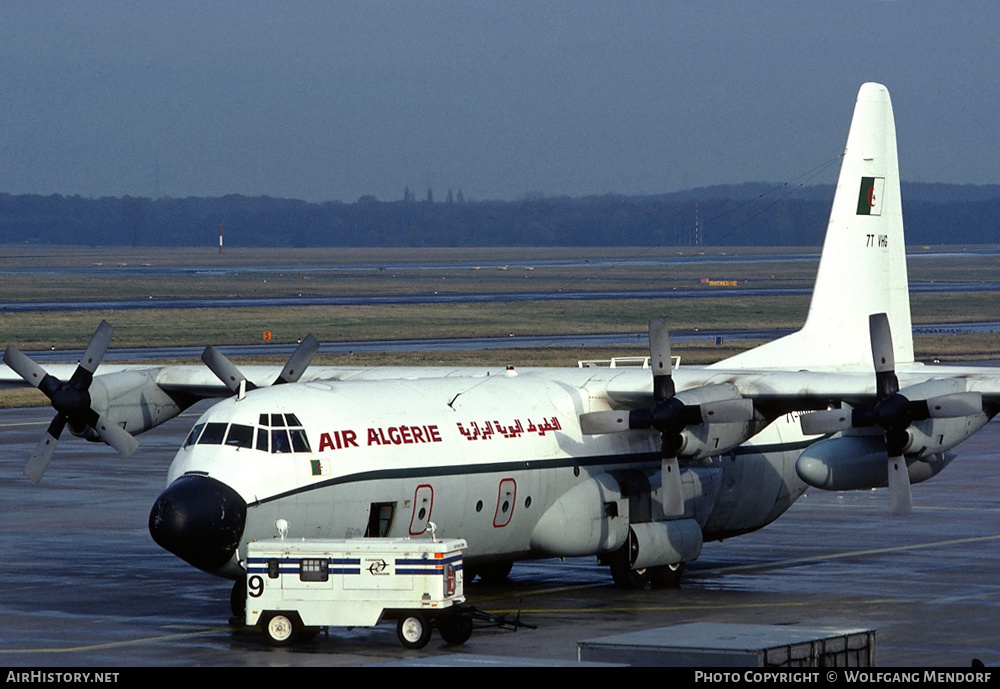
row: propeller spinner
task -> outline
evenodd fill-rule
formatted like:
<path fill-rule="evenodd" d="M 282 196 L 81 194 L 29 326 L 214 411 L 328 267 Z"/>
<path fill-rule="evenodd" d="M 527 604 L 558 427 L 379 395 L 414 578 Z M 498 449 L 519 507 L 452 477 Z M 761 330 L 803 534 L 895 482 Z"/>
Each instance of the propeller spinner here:
<path fill-rule="evenodd" d="M 982 413 L 982 399 L 980 393 L 966 392 L 953 393 L 920 400 L 910 400 L 899 392 L 899 383 L 896 374 L 890 325 L 886 313 L 877 313 L 869 316 L 871 347 L 876 377 L 876 403 L 870 407 L 860 407 L 852 410 L 834 409 L 802 415 L 800 421 L 803 432 L 808 435 L 839 432 L 855 428 L 880 427 L 884 432 L 887 454 L 887 467 L 891 509 L 895 516 L 912 513 L 912 494 L 904 453 L 909 440 L 908 430 L 913 422 L 934 418 L 952 418 Z"/>
<path fill-rule="evenodd" d="M 589 435 L 645 429 L 655 429 L 661 433 L 661 497 L 664 514 L 672 516 L 683 514 L 684 504 L 678 456 L 684 442 L 682 433 L 687 427 L 708 423 L 722 423 L 745 422 L 754 418 L 752 401 L 739 396 L 738 392 L 719 386 L 710 386 L 701 389 L 717 388 L 722 399 L 710 399 L 696 403 L 686 403 L 677 396 L 671 372 L 671 359 L 669 335 L 664 319 L 656 319 L 649 322 L 650 367 L 653 372 L 653 406 L 648 409 L 637 409 L 629 411 L 601 411 L 582 414 L 580 418 L 582 432 Z"/>
<path fill-rule="evenodd" d="M 138 442 L 121 427 L 104 419 L 93 409 L 89 391 L 96 370 L 103 359 L 112 337 L 113 327 L 103 320 L 95 332 L 70 380 L 65 382 L 45 372 L 43 368 L 12 345 L 8 346 L 2 360 L 24 380 L 44 393 L 57 413 L 25 466 L 24 475 L 36 482 L 40 481 L 51 461 L 62 432 L 67 424 L 80 435 L 91 428 L 105 442 L 126 458 L 131 456 L 138 447 Z"/>

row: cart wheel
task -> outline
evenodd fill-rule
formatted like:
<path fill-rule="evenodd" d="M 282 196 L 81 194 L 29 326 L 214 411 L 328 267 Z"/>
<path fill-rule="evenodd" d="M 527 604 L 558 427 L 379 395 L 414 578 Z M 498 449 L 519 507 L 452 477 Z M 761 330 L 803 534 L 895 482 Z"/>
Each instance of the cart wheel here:
<path fill-rule="evenodd" d="M 431 632 L 430 626 L 426 618 L 419 613 L 412 613 L 404 616 L 399 619 L 397 626 L 397 635 L 401 644 L 406 648 L 411 649 L 420 649 L 427 645 L 430 638 Z"/>
<path fill-rule="evenodd" d="M 470 616 L 459 613 L 454 613 L 443 616 L 438 623 L 439 632 L 443 640 L 450 645 L 459 645 L 463 644 L 471 637 L 473 630 L 473 622 Z"/>
<path fill-rule="evenodd" d="M 270 643 L 279 646 L 289 645 L 294 641 L 297 635 L 297 626 L 295 621 L 289 616 L 283 613 L 274 613 L 267 618 L 264 624 L 264 633 Z"/>

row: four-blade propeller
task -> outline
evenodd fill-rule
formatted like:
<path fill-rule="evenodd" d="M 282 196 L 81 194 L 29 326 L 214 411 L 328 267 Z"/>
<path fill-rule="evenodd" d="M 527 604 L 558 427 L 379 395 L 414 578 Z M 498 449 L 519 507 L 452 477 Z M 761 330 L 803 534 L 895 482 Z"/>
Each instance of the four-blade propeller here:
<path fill-rule="evenodd" d="M 582 414 L 580 418 L 582 432 L 589 435 L 644 429 L 655 429 L 661 433 L 661 498 L 664 514 L 674 516 L 684 513 L 684 503 L 680 472 L 677 457 L 684 443 L 683 432 L 687 427 L 708 423 L 722 423 L 745 422 L 753 418 L 753 405 L 751 400 L 740 397 L 735 392 L 726 399 L 716 399 L 687 404 L 677 395 L 671 372 L 671 359 L 669 335 L 664 319 L 657 319 L 649 322 L 650 366 L 653 372 L 653 406 L 648 409 L 636 409 L 629 411 L 601 411 Z"/>
<path fill-rule="evenodd" d="M 209 345 L 202 354 L 202 360 L 231 391 L 241 397 L 245 392 L 256 389 L 256 385 L 247 379 L 243 374 L 229 359 L 213 346 Z M 319 343 L 312 334 L 308 334 L 299 344 L 272 385 L 297 382 L 312 360 L 319 348 Z"/>
<path fill-rule="evenodd" d="M 853 429 L 878 427 L 883 430 L 886 441 L 888 481 L 892 514 L 900 515 L 912 513 L 912 493 L 904 454 L 910 439 L 908 430 L 913 422 L 934 418 L 950 418 L 980 414 L 982 410 L 982 399 L 980 393 L 968 392 L 953 393 L 920 400 L 911 400 L 899 393 L 899 382 L 896 375 L 891 330 L 886 314 L 879 313 L 869 316 L 871 347 L 876 377 L 876 403 L 870 407 L 859 407 L 852 410 L 836 409 L 805 414 L 800 417 L 802 431 L 808 435 L 831 433 Z"/>
<path fill-rule="evenodd" d="M 44 369 L 12 345 L 8 346 L 2 360 L 24 380 L 44 393 L 57 413 L 25 466 L 24 474 L 35 482 L 40 481 L 51 461 L 61 434 L 67 423 L 75 434 L 82 435 L 92 431 L 126 458 L 131 456 L 138 447 L 138 442 L 120 426 L 102 419 L 99 413 L 93 409 L 89 391 L 96 370 L 103 358 L 112 337 L 113 327 L 104 320 L 94 334 L 70 380 L 65 382 L 46 373 Z"/>

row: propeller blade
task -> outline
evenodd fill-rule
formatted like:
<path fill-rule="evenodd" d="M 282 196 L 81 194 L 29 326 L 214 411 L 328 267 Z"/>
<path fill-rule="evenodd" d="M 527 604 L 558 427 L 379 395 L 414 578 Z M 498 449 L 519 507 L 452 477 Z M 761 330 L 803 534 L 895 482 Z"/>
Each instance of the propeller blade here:
<path fill-rule="evenodd" d="M 843 409 L 833 409 L 802 414 L 799 418 L 802 431 L 804 435 L 816 435 L 832 433 L 847 430 L 853 427 L 852 420 L 852 411 Z"/>
<path fill-rule="evenodd" d="M 888 319 L 885 313 L 870 314 L 869 321 L 872 354 L 876 377 L 877 395 L 880 399 L 897 393 L 899 389 L 898 380 L 894 371 L 894 352 L 891 331 Z"/>
<path fill-rule="evenodd" d="M 593 435 L 622 432 L 630 430 L 629 421 L 629 411 L 599 411 L 581 414 L 579 418 L 582 433 L 586 435 Z"/>
<path fill-rule="evenodd" d="M 929 418 L 952 418 L 977 415 L 983 412 L 982 397 L 980 392 L 963 392 L 934 397 L 926 400 L 927 413 Z"/>
<path fill-rule="evenodd" d="M 62 431 L 65 425 L 65 421 L 62 415 L 56 415 L 26 464 L 23 471 L 24 475 L 36 483 L 40 481 L 44 475 L 53 457 Z"/>
<path fill-rule="evenodd" d="M 912 492 L 904 456 L 889 456 L 887 465 L 890 502 L 891 510 L 893 515 L 905 515 L 912 513 Z"/>
<path fill-rule="evenodd" d="M 754 415 L 753 401 L 749 399 L 743 398 L 734 400 L 723 400 L 700 404 L 700 414 L 702 422 L 709 423 L 732 423 L 752 420 Z"/>
<path fill-rule="evenodd" d="M 247 379 L 229 359 L 213 346 L 209 344 L 203 353 L 201 358 L 208 368 L 235 394 L 239 391 L 241 382 L 245 382 L 246 391 L 256 389 L 255 385 Z"/>
<path fill-rule="evenodd" d="M 681 474 L 677 457 L 664 457 L 661 462 L 661 502 L 664 515 L 669 516 L 678 516 L 684 514 L 684 501 Z"/>
<path fill-rule="evenodd" d="M 93 374 L 103 359 L 110 344 L 113 333 L 113 327 L 105 320 L 102 321 L 96 330 L 79 363 L 79 367 Z"/>
<path fill-rule="evenodd" d="M 138 447 L 139 444 L 132 435 L 116 424 L 100 419 L 95 423 L 94 427 L 104 442 L 120 453 L 123 457 L 128 458 L 132 456 Z"/>
<path fill-rule="evenodd" d="M 671 374 L 672 366 L 669 333 L 664 319 L 654 319 L 649 322 L 650 367 L 653 373 L 653 389 L 655 402 L 661 402 L 673 396 L 675 389 Z"/>
<path fill-rule="evenodd" d="M 312 334 L 308 334 L 302 341 L 291 356 L 280 374 L 273 384 L 280 384 L 293 382 L 297 382 L 312 360 L 319 348 L 319 343 Z"/>
<path fill-rule="evenodd" d="M 37 389 L 47 374 L 44 369 L 12 345 L 8 345 L 5 351 L 3 358 L 4 363 L 24 380 Z"/>

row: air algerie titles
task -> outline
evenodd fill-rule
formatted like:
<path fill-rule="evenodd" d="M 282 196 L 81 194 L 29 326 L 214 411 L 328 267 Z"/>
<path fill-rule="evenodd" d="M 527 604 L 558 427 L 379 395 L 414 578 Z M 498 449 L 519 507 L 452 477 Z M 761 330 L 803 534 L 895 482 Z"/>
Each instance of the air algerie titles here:
<path fill-rule="evenodd" d="M 367 429 L 367 446 L 388 445 L 402 445 L 443 442 L 438 426 L 433 424 L 417 426 L 371 427 Z M 358 435 L 354 430 L 346 429 L 320 435 L 319 451 L 342 449 L 353 447 L 359 447 Z"/>

